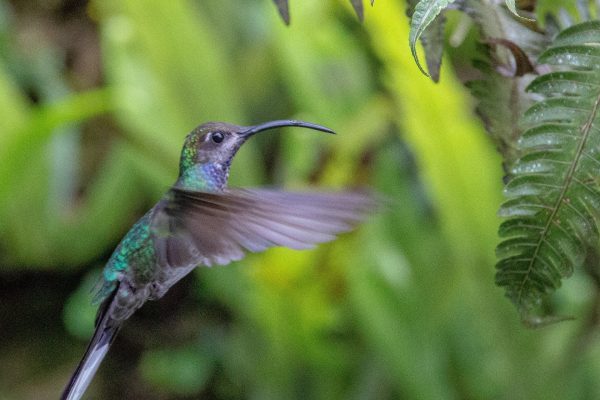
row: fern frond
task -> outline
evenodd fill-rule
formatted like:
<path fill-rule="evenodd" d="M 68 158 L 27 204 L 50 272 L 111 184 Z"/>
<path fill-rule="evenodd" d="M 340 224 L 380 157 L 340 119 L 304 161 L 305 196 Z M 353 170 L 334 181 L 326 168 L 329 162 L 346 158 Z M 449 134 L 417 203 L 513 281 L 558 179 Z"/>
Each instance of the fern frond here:
<path fill-rule="evenodd" d="M 524 122 L 528 127 L 518 142 L 519 157 L 512 169 L 513 177 L 505 187 L 505 194 L 509 199 L 501 206 L 499 214 L 508 219 L 501 224 L 499 233 L 503 240 L 496 249 L 498 257 L 496 283 L 506 289 L 506 294 L 516 305 L 524 319 L 534 320 L 531 315 L 544 297 L 558 288 L 562 279 L 570 276 L 575 268 L 581 266 L 589 248 L 598 246 L 600 215 L 600 116 L 600 21 L 593 21 L 574 26 L 562 32 L 548 49 L 537 60 L 552 67 L 554 71 L 537 78 L 529 85 L 528 90 L 544 98 L 525 112 Z"/>

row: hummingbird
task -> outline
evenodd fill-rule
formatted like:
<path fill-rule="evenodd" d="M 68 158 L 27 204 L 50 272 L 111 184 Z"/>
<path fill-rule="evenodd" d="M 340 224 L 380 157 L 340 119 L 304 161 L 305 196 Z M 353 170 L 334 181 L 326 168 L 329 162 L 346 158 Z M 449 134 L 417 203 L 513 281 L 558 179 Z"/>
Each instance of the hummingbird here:
<path fill-rule="evenodd" d="M 61 400 L 76 400 L 82 397 L 123 323 L 147 301 L 159 299 L 177 282 L 198 266 L 225 265 L 243 258 L 246 252 L 259 252 L 274 246 L 282 246 L 294 249 L 306 249 L 334 239 L 336 234 L 349 231 L 377 206 L 374 197 L 366 191 L 322 192 L 289 192 L 272 189 L 244 189 L 228 188 L 227 183 L 232 159 L 243 144 L 255 134 L 277 128 L 291 126 L 333 133 L 329 128 L 308 122 L 292 120 L 277 120 L 247 127 L 220 122 L 209 122 L 196 127 L 185 139 L 180 159 L 178 179 L 157 204 L 136 222 L 114 250 L 103 271 L 101 285 L 93 300 L 101 304 L 96 318 L 95 331 L 84 355 L 62 394 Z"/>

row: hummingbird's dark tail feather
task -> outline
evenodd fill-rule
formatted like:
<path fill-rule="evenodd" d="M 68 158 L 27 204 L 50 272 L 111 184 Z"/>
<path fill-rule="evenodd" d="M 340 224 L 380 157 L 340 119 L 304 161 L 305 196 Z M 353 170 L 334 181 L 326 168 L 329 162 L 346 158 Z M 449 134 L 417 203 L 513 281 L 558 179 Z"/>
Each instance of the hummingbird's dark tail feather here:
<path fill-rule="evenodd" d="M 96 322 L 96 328 L 92 338 L 83 357 L 61 396 L 61 400 L 79 400 L 83 395 L 93 378 L 121 326 L 121 321 L 117 322 L 110 318 L 110 310 L 113 299 L 118 289 L 118 286 L 111 296 L 105 300 L 100 309 Z"/>

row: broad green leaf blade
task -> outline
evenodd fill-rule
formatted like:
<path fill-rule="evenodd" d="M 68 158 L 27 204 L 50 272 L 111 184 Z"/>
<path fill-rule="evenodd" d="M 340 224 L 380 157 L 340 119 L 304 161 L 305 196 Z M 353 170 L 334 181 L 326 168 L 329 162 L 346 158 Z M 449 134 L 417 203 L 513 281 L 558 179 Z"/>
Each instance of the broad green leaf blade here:
<path fill-rule="evenodd" d="M 600 187 L 597 177 L 600 173 L 600 156 L 597 151 L 600 145 L 600 71 L 597 66 L 597 49 L 600 44 L 600 22 L 594 21 L 575 26 L 562 32 L 548 50 L 540 56 L 539 62 L 547 64 L 556 70 L 536 78 L 527 88 L 543 98 L 525 113 L 523 121 L 528 127 L 518 143 L 519 158 L 511 170 L 512 178 L 505 187 L 505 195 L 510 199 L 501 206 L 499 214 L 507 219 L 502 225 L 499 232 L 503 240 L 497 247 L 498 257 L 496 283 L 505 288 L 507 296 L 515 303 L 524 321 L 531 325 L 544 324 L 548 319 L 534 315 L 543 298 L 559 288 L 563 279 L 572 275 L 574 269 L 583 265 L 588 249 L 597 247 L 600 218 Z"/>
<path fill-rule="evenodd" d="M 273 0 L 277 7 L 280 14 L 286 25 L 289 25 L 290 21 L 289 8 L 288 0 Z"/>
<path fill-rule="evenodd" d="M 417 40 L 421 37 L 427 28 L 448 5 L 454 2 L 454 0 L 421 0 L 416 6 L 411 19 L 411 26 L 409 36 L 409 43 L 412 55 L 419 68 L 424 75 L 430 76 L 422 67 L 419 61 L 416 49 Z"/>

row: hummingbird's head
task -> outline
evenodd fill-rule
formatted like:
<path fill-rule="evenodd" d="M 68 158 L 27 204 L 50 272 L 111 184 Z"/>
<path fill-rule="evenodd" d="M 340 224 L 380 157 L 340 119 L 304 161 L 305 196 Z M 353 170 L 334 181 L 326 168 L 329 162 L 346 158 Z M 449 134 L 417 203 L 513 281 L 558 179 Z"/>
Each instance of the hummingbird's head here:
<path fill-rule="evenodd" d="M 335 132 L 325 127 L 307 122 L 291 120 L 277 120 L 249 127 L 239 126 L 221 122 L 208 122 L 197 127 L 186 137 L 180 160 L 180 176 L 177 184 L 190 189 L 203 190 L 220 190 L 225 186 L 228 176 L 231 161 L 238 150 L 244 142 L 254 134 L 279 127 L 296 126 L 331 133 Z"/>

